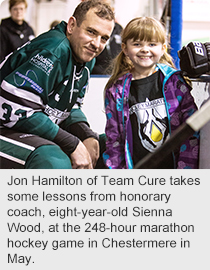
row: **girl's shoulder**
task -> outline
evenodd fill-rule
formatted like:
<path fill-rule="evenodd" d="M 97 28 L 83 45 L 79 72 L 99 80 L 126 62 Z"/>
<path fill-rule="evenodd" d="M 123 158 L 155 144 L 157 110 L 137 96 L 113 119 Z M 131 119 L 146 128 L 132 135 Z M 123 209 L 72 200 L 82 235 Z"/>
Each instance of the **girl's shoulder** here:
<path fill-rule="evenodd" d="M 129 86 L 132 79 L 132 74 L 130 73 L 125 73 L 127 74 L 123 74 L 123 75 L 118 77 L 116 81 L 109 87 L 106 90 L 110 92 L 116 92 L 117 89 L 118 92 L 122 92 L 124 88 L 127 88 Z"/>
<path fill-rule="evenodd" d="M 160 63 L 162 64 L 157 64 L 157 67 L 161 72 L 164 76 L 165 77 L 176 72 L 178 72 L 178 70 L 174 68 L 169 65 L 164 64 Z"/>
<path fill-rule="evenodd" d="M 188 77 L 184 75 L 182 70 L 173 68 L 174 67 L 169 66 L 165 64 L 158 64 L 159 70 L 160 68 L 162 78 L 166 80 L 175 80 L 179 81 L 184 84 L 191 88 L 192 86 L 191 81 Z"/>
<path fill-rule="evenodd" d="M 132 74 L 131 73 L 127 73 L 122 75 L 116 80 L 116 82 L 115 83 L 119 85 L 120 83 L 120 85 L 124 85 L 128 80 L 129 83 L 132 79 Z"/>

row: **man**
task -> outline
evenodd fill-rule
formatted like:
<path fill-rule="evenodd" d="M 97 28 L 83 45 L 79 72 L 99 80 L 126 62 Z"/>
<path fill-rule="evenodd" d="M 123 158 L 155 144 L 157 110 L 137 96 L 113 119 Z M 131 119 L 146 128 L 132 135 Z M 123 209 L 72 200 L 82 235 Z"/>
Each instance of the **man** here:
<path fill-rule="evenodd" d="M 95 57 L 101 53 L 112 32 L 114 25 L 114 14 L 109 6 L 99 1 L 92 0 L 80 3 L 67 23 L 62 22 L 53 29 L 37 37 L 30 43 L 14 53 L 1 65 L 1 87 L 0 114 L 1 122 L 4 127 L 1 131 L 1 159 L 2 168 L 7 168 L 11 162 L 17 167 L 21 163 L 26 168 L 56 168 L 60 169 L 67 168 L 80 169 L 84 168 L 91 169 L 95 166 L 99 156 L 99 137 L 89 127 L 86 119 L 80 108 L 86 89 L 91 71 L 95 62 Z"/>
<path fill-rule="evenodd" d="M 27 9 L 27 1 L 25 0 L 9 0 L 9 5 L 10 17 L 3 19 L 2 19 L 0 27 L 1 39 L 0 61 L 4 59 L 6 55 L 7 55 L 12 52 L 17 48 L 21 46 L 28 41 L 33 39 L 34 37 L 34 32 L 33 30 L 24 19 Z"/>

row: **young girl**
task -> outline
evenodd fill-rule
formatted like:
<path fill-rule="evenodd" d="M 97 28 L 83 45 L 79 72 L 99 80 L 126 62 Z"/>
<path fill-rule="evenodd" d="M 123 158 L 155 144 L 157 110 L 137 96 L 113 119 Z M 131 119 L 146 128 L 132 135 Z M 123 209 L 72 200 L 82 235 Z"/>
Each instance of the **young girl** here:
<path fill-rule="evenodd" d="M 105 107 L 107 120 L 106 127 L 107 143 L 104 158 L 107 167 L 111 169 L 132 168 L 140 160 L 150 152 L 153 152 L 164 143 L 167 139 L 197 108 L 190 93 L 191 88 L 182 76 L 182 72 L 175 69 L 171 57 L 166 51 L 166 34 L 164 28 L 161 23 L 153 18 L 147 17 L 142 17 L 131 20 L 125 28 L 122 34 L 122 51 L 116 58 L 112 75 L 107 83 L 105 91 Z M 198 168 L 198 147 L 199 143 L 197 133 L 194 136 L 185 141 L 175 152 L 170 154 L 161 164 L 159 168 Z"/>

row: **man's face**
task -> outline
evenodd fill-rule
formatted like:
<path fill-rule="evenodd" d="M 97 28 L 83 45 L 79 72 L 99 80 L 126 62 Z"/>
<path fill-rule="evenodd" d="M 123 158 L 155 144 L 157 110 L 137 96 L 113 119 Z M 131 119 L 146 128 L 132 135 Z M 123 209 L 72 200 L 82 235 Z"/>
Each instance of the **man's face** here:
<path fill-rule="evenodd" d="M 103 50 L 112 32 L 114 25 L 114 21 L 110 21 L 99 17 L 95 14 L 95 9 L 90 9 L 87 13 L 85 19 L 79 27 L 77 26 L 76 19 L 73 17 L 70 18 L 67 27 L 67 37 L 69 40 L 74 54 L 75 60 L 81 63 L 87 62 L 91 61 L 94 57 L 98 56 Z"/>

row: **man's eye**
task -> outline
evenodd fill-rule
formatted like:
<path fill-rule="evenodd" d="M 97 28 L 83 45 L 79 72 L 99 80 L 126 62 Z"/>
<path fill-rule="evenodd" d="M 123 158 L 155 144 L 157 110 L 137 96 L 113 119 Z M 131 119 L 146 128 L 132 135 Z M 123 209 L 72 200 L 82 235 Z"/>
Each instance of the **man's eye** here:
<path fill-rule="evenodd" d="M 93 30 L 88 30 L 88 33 L 92 35 L 94 35 L 95 34 Z"/>
<path fill-rule="evenodd" d="M 101 38 L 101 39 L 103 43 L 106 43 L 108 40 L 108 38 L 104 37 Z"/>

